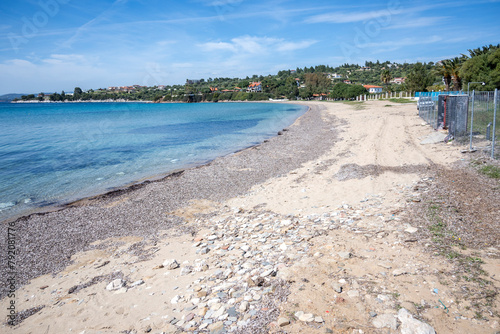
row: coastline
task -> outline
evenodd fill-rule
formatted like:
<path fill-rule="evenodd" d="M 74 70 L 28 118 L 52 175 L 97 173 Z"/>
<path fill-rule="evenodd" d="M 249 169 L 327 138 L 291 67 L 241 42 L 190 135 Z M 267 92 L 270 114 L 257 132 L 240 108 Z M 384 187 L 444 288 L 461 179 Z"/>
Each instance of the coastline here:
<path fill-rule="evenodd" d="M 153 173 L 149 175 L 146 174 L 140 178 L 130 180 L 126 182 L 106 188 L 101 191 L 96 191 L 84 196 L 74 196 L 70 199 L 63 198 L 54 200 L 49 204 L 41 206 L 28 208 L 15 214 L 0 216 L 0 223 L 6 223 L 34 215 L 42 215 L 46 213 L 59 211 L 72 206 L 76 203 L 105 196 L 111 193 L 123 192 L 128 189 L 137 188 L 152 182 L 160 182 L 181 171 L 202 166 L 210 163 L 215 159 L 238 153 L 243 150 L 250 149 L 263 143 L 260 143 L 254 144 L 241 148 L 234 152 L 224 152 L 224 154 L 210 159 L 203 159 L 183 166 L 173 170 L 169 170 L 165 172 Z M 150 101 L 67 101 L 63 102 L 57 101 L 20 101 L 16 103 L 86 103 L 97 103 L 101 102 L 106 103 L 150 103 Z M 288 126 L 292 126 L 309 110 L 306 110 Z M 267 103 L 281 103 L 273 101 L 257 101 L 255 102 L 249 101 L 249 103 L 256 103 L 260 102 Z M 236 101 L 220 101 L 224 103 L 243 103 Z M 168 103 L 183 103 L 181 102 L 165 102 Z M 299 103 L 289 103 L 291 104 L 299 105 Z M 211 102 L 202 102 L 205 103 L 213 103 Z M 276 132 L 281 131 L 277 129 Z"/>
<path fill-rule="evenodd" d="M 164 224 L 163 215 L 158 212 L 158 206 L 167 211 L 174 211 L 186 205 L 190 201 L 198 199 L 207 199 L 221 202 L 244 192 L 254 185 L 287 172 L 312 158 L 300 159 L 293 159 L 289 156 L 299 147 L 305 146 L 298 149 L 316 157 L 328 148 L 324 145 L 323 150 L 312 150 L 320 140 L 320 134 L 301 143 L 294 142 L 298 139 L 290 136 L 300 136 L 312 130 L 308 127 L 316 127 L 318 123 L 322 123 L 320 113 L 317 106 L 309 106 L 308 110 L 294 122 L 284 134 L 275 136 L 264 142 L 217 158 L 202 165 L 159 176 L 153 180 L 147 180 L 114 189 L 108 192 L 56 206 L 44 207 L 27 215 L 23 215 L 2 221 L 2 226 L 14 221 L 19 231 L 26 239 L 30 236 L 33 228 L 52 231 L 49 237 L 45 231 L 36 239 L 19 241 L 25 250 L 33 249 L 35 244 L 51 243 L 56 244 L 61 240 L 57 235 L 62 232 L 58 230 L 57 225 L 64 220 L 64 229 L 71 235 L 85 236 L 81 243 L 73 244 L 69 241 L 57 255 L 54 251 L 51 259 L 42 254 L 37 254 L 36 259 L 20 259 L 26 270 L 20 270 L 25 274 L 19 280 L 20 285 L 24 284 L 32 278 L 52 272 L 56 272 L 69 264 L 70 255 L 88 248 L 92 242 L 106 238 L 134 234 L 140 224 L 143 228 L 148 218 L 156 222 L 153 226 L 148 226 L 146 231 L 139 232 L 142 236 L 158 232 L 158 228 Z M 140 215 L 134 217 L 141 223 L 131 223 L 128 229 L 117 231 L 112 227 L 117 216 L 121 222 L 131 219 L 114 207 L 114 212 L 102 212 L 111 203 L 129 195 L 143 198 L 145 195 L 139 192 L 151 194 L 157 192 L 164 193 L 164 202 L 150 202 L 147 206 L 156 212 L 145 217 Z M 108 215 L 105 226 L 100 233 L 95 233 L 95 227 L 87 227 L 93 231 L 75 230 L 73 225 L 86 225 L 89 221 L 98 220 L 103 213 Z M 275 160 L 280 159 L 280 155 L 289 160 L 286 165 L 276 161 L 269 167 L 267 157 L 258 157 L 262 147 L 276 155 Z M 243 170 L 247 168 L 251 159 L 259 173 L 257 177 L 246 176 L 243 183 L 240 174 L 248 174 Z M 224 193 L 217 191 L 219 179 L 223 178 Z M 173 187 L 179 194 L 165 193 L 165 187 Z M 182 221 L 174 217 L 167 225 L 177 225 Z M 294 143 L 286 152 L 282 150 L 283 145 Z M 5 290 L 0 289 L 0 296 L 4 296 Z M 0 280 L 7 274 L 1 271 Z M 26 268 L 40 268 L 32 271 Z M 70 222 L 72 216 L 77 220 Z M 329 128 L 323 131 L 330 133 Z M 241 167 L 241 171 L 233 169 Z M 304 127 L 304 123 L 309 125 Z"/>
<path fill-rule="evenodd" d="M 15 293 L 20 322 L 14 327 L 2 326 L 11 331 L 58 333 L 72 331 L 79 333 L 175 333 L 180 332 L 221 333 L 225 332 L 244 333 L 394 332 L 418 326 L 429 332 L 489 332 L 500 329 L 496 313 L 500 306 L 489 291 L 500 291 L 500 284 L 494 277 L 500 275 L 500 244 L 495 220 L 484 221 L 495 247 L 461 249 L 453 248 L 454 260 L 441 253 L 442 244 L 435 245 L 432 226 L 426 226 L 428 204 L 437 201 L 447 207 L 466 189 L 473 192 L 496 191 L 491 181 L 471 179 L 469 186 L 458 185 L 471 176 L 460 147 L 439 142 L 422 146 L 421 140 L 435 132 L 416 115 L 414 106 L 391 104 L 389 109 L 386 101 L 370 101 L 355 106 L 338 103 L 311 102 L 311 110 L 286 131 L 262 144 L 215 160 L 206 165 L 186 170 L 162 181 L 87 201 L 59 212 L 17 221 L 19 253 L 19 274 L 30 273 L 34 278 Z M 470 256 L 483 272 L 480 281 L 462 281 L 461 276 Z M 498 199 L 492 199 L 487 206 L 475 210 L 489 212 L 498 208 Z M 8 308 L 9 298 L 0 299 L 1 308 Z M 482 281 L 488 279 L 489 289 L 485 291 Z M 452 236 L 465 236 L 458 228 Z M 483 298 L 488 298 L 488 304 L 478 305 Z M 446 173 L 451 177 L 435 181 Z M 449 204 L 441 202 L 451 196 Z"/>

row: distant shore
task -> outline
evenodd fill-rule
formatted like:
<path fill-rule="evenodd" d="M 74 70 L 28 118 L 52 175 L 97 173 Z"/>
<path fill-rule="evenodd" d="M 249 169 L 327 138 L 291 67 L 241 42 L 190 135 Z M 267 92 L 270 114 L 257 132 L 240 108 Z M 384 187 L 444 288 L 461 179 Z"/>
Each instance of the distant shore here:
<path fill-rule="evenodd" d="M 220 100 L 216 102 L 210 101 L 195 102 L 177 101 L 164 101 L 158 102 L 146 100 L 144 101 L 129 100 L 121 99 L 112 100 L 111 98 L 107 100 L 86 100 L 68 101 L 70 100 L 62 101 L 47 101 L 31 100 L 25 101 L 21 100 L 17 101 L 5 101 L 5 103 L 28 103 L 26 104 L 35 103 L 33 104 L 40 103 L 94 103 L 148 103 L 209 103 L 242 103 L 246 102 L 253 103 L 282 102 L 296 102 L 302 100 L 292 101 L 285 99 L 279 99 L 259 100 L 255 101 L 241 100 Z"/>
<path fill-rule="evenodd" d="M 10 103 L 62 103 L 109 103 L 118 102 L 123 103 L 121 102 L 132 103 L 155 103 L 152 101 L 135 101 L 129 100 L 120 99 L 116 100 L 88 100 L 68 101 L 69 100 L 63 101 L 44 101 L 33 100 L 25 101 L 10 101 Z"/>

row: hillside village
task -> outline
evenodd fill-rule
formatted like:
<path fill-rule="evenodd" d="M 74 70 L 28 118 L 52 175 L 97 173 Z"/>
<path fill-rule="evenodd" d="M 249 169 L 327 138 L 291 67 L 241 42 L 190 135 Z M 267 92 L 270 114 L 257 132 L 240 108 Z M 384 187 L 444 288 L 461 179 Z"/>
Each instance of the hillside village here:
<path fill-rule="evenodd" d="M 36 94 L 25 95 L 13 101 L 45 101 L 49 102 L 68 101 L 109 100 L 130 101 L 181 102 L 253 101 L 275 99 L 301 100 L 322 99 L 327 98 L 336 100 L 353 99 L 360 95 L 387 92 L 410 92 L 423 91 L 462 90 L 468 88 L 479 90 L 493 90 L 500 87 L 500 45 L 490 45 L 468 51 L 470 55 L 465 55 L 437 62 L 417 63 L 376 62 L 366 61 L 364 66 L 356 64 L 345 64 L 335 67 L 324 65 L 282 70 L 274 75 L 255 75 L 242 78 L 196 78 L 187 79 L 184 84 L 170 85 L 159 85 L 151 87 L 138 85 L 124 86 L 114 86 L 84 91 L 78 87 L 71 93 Z M 484 83 L 478 86 L 477 82 Z"/>

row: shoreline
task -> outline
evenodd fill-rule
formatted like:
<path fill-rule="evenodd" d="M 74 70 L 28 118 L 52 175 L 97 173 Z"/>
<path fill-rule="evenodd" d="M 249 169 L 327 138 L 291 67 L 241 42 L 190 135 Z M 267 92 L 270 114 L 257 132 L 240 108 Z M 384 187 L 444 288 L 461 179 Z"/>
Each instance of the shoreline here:
<path fill-rule="evenodd" d="M 241 152 L 261 145 L 272 138 L 278 136 L 278 133 L 262 142 L 248 146 L 226 154 L 218 156 L 212 159 L 190 164 L 167 172 L 157 173 L 113 187 L 109 188 L 97 193 L 72 199 L 61 199 L 54 203 L 29 209 L 6 218 L 0 219 L 0 224 L 5 224 L 25 218 L 29 218 L 34 215 L 42 215 L 53 212 L 57 212 L 73 206 L 78 203 L 90 200 L 95 200 L 113 193 L 126 193 L 131 188 L 136 189 L 154 182 L 161 182 L 169 178 L 170 176 L 178 174 L 178 172 L 200 167 L 207 165 L 216 159 L 237 154 Z M 59 101 L 19 101 L 14 103 L 96 103 L 102 102 L 105 103 L 154 103 L 150 101 Z M 283 103 L 297 105 L 304 105 L 299 103 L 287 101 L 219 101 L 223 103 L 241 103 L 245 102 L 254 103 Z M 304 115 L 310 111 L 310 107 L 306 103 L 307 110 L 290 124 L 288 127 L 294 126 Z M 167 103 L 186 103 L 184 102 L 164 102 Z M 201 103 L 214 103 L 212 102 L 198 102 Z M 281 128 L 278 132 L 282 132 Z"/>
<path fill-rule="evenodd" d="M 165 226 L 169 228 L 183 223 L 177 218 L 165 219 L 161 212 L 172 212 L 189 204 L 191 200 L 206 199 L 216 202 L 220 202 L 243 193 L 255 185 L 285 173 L 318 156 L 329 148 L 329 144 L 318 150 L 321 140 L 320 131 L 312 138 L 302 137 L 320 124 L 327 127 L 324 131 L 336 137 L 321 118 L 320 106 L 305 104 L 310 108 L 294 122 L 283 135 L 277 135 L 259 144 L 216 158 L 208 163 L 173 173 L 169 173 L 155 181 L 147 180 L 55 207 L 46 207 L 39 211 L 2 221 L 3 226 L 13 221 L 24 239 L 18 241 L 25 251 L 26 258 L 21 260 L 25 269 L 19 281 L 21 287 L 31 279 L 47 273 L 56 272 L 68 265 L 71 254 L 87 249 L 92 242 L 116 236 L 135 235 L 149 236 L 156 233 Z M 59 251 L 53 252 L 49 259 L 46 255 L 30 253 L 29 249 L 36 249 L 35 244 L 64 244 Z M 150 211 L 146 215 L 138 214 L 137 211 L 148 211 L 145 207 L 135 208 L 126 206 L 127 202 L 135 202 L 127 197 L 138 197 Z M 62 240 L 56 234 L 67 232 L 65 238 L 73 235 L 82 241 L 73 244 L 70 240 Z M 163 196 L 164 201 L 146 201 L 147 195 L 153 196 L 159 193 Z M 297 149 L 310 157 L 296 160 L 293 156 Z M 129 227 L 119 231 L 115 230 L 116 220 Z M 101 228 L 90 225 L 104 217 L 106 222 L 100 222 Z M 267 150 L 274 159 L 260 154 L 260 150 Z M 248 175 L 248 167 L 258 172 L 257 175 Z M 127 216 L 128 211 L 135 211 L 133 220 Z M 1 287 L 0 296 L 4 296 L 6 287 Z M 0 278 L 4 280 L 6 273 L 0 270 Z M 289 160 L 285 165 L 279 161 L 281 158 Z M 33 231 L 41 233 L 35 237 Z M 225 191 L 218 191 L 222 185 Z M 268 159 L 275 160 L 270 165 Z M 120 206 L 113 203 L 120 202 Z"/>
<path fill-rule="evenodd" d="M 208 165 L 187 170 L 163 182 L 151 183 L 129 192 L 92 200 L 61 212 L 18 222 L 16 238 L 18 273 L 28 272 L 37 277 L 17 290 L 15 299 L 3 298 L 0 304 L 5 310 L 14 299 L 19 314 L 15 327 L 0 327 L 30 333 L 61 333 L 69 330 L 79 333 L 168 333 L 187 332 L 210 333 L 260 333 L 373 332 L 402 331 L 417 327 L 433 332 L 488 332 L 500 328 L 498 312 L 500 306 L 493 291 L 500 291 L 500 252 L 496 216 L 487 215 L 498 207 L 497 189 L 491 180 L 472 171 L 459 146 L 440 142 L 423 145 L 422 140 L 435 132 L 416 115 L 413 105 L 387 108 L 386 102 L 372 101 L 356 107 L 312 102 L 311 111 L 281 136 L 274 137 L 261 145 L 213 161 Z M 428 220 L 429 205 L 439 202 L 445 211 L 435 211 L 452 230 L 446 240 L 436 240 L 434 220 Z M 465 233 L 464 227 L 476 221 L 475 215 L 485 218 L 480 237 L 475 239 L 476 231 Z M 469 207 L 470 197 L 463 189 L 475 194 L 491 193 L 481 207 Z M 455 248 L 457 235 L 465 242 L 466 248 Z M 477 280 L 461 280 L 465 264 L 467 273 Z M 492 247 L 484 248 L 486 234 Z M 459 211 L 464 205 L 469 218 Z M 484 304 L 476 301 L 488 297 Z M 44 270 L 49 274 L 34 275 Z"/>

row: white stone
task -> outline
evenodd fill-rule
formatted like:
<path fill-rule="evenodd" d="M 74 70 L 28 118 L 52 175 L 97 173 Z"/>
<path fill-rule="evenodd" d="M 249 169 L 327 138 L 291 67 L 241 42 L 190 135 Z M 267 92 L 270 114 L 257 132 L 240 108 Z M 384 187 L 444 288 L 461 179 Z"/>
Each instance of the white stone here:
<path fill-rule="evenodd" d="M 108 291 L 117 290 L 123 287 L 124 283 L 122 279 L 115 279 L 106 286 L 106 288 Z"/>
<path fill-rule="evenodd" d="M 206 261 L 204 260 L 200 260 L 202 261 L 197 261 L 194 266 L 194 271 L 199 272 L 205 271 L 209 269 L 209 267 Z"/>
<path fill-rule="evenodd" d="M 418 230 L 418 228 L 413 227 L 409 226 L 409 227 L 405 229 L 405 232 L 412 234 L 417 232 Z"/>
<path fill-rule="evenodd" d="M 392 272 L 393 276 L 398 276 L 403 275 L 407 273 L 404 269 L 396 269 Z"/>
<path fill-rule="evenodd" d="M 351 258 L 352 254 L 349 252 L 340 252 L 336 253 L 338 254 L 340 258 L 344 259 L 348 259 Z"/>
<path fill-rule="evenodd" d="M 324 321 L 324 319 L 320 316 L 316 316 L 314 319 L 315 322 L 319 323 L 323 323 Z"/>
<path fill-rule="evenodd" d="M 400 320 L 401 324 L 400 328 L 401 334 L 435 334 L 435 330 L 429 325 L 418 320 L 413 318 L 413 316 L 405 309 L 403 308 L 398 311 L 398 319 Z"/>
<path fill-rule="evenodd" d="M 397 322 L 396 317 L 392 314 L 383 314 L 374 318 L 373 322 L 372 322 L 374 327 L 379 328 L 390 328 L 394 330 L 398 329 L 397 328 Z"/>
<path fill-rule="evenodd" d="M 248 301 L 242 301 L 239 307 L 239 310 L 243 312 L 247 311 L 249 306 L 249 305 Z"/>
<path fill-rule="evenodd" d="M 163 267 L 164 267 L 169 270 L 171 270 L 175 269 L 179 267 L 179 263 L 174 259 L 168 259 L 163 262 Z"/>
<path fill-rule="evenodd" d="M 299 318 L 300 321 L 306 322 L 310 322 L 314 321 L 315 318 L 313 314 L 309 313 L 306 313 L 302 314 Z"/>
<path fill-rule="evenodd" d="M 269 276 L 271 273 L 272 275 L 273 269 L 270 269 L 265 271 L 260 275 L 260 277 L 264 277 L 262 278 Z"/>
<path fill-rule="evenodd" d="M 181 269 L 181 273 L 179 274 L 183 275 L 186 275 L 192 272 L 192 267 L 188 266 L 186 266 Z"/>
<path fill-rule="evenodd" d="M 290 324 L 290 320 L 287 318 L 285 318 L 281 317 L 280 319 L 279 317 L 277 321 L 278 327 L 282 327 L 286 326 Z"/>

